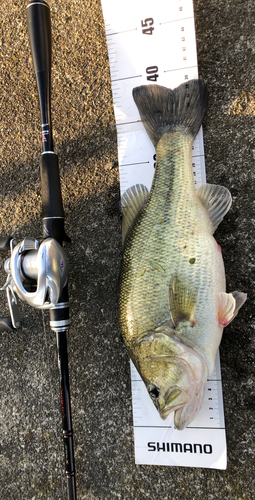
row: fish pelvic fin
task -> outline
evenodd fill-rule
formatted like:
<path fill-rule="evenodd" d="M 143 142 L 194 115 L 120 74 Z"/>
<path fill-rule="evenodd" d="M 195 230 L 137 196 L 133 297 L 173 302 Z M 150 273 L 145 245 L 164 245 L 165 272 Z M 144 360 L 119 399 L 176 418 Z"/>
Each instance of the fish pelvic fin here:
<path fill-rule="evenodd" d="M 235 317 L 238 313 L 239 310 L 246 300 L 248 295 L 242 292 L 235 291 L 231 293 L 222 293 L 224 292 L 218 294 L 218 319 L 220 326 L 224 327 L 228 325 Z"/>
<path fill-rule="evenodd" d="M 190 80 L 180 85 L 173 90 L 159 85 L 144 85 L 133 89 L 133 97 L 139 111 L 144 126 L 151 140 L 156 148 L 158 142 L 165 132 L 170 132 L 181 126 L 186 133 L 194 137 L 197 135 L 203 120 L 206 108 L 207 100 L 207 88 L 204 79 L 196 79 Z"/>
<path fill-rule="evenodd" d="M 230 208 L 232 203 L 232 197 L 228 189 L 222 186 L 210 184 L 204 184 L 197 189 L 197 194 L 208 213 L 211 223 L 212 235 L 219 225 Z"/>
<path fill-rule="evenodd" d="M 149 192 L 146 186 L 140 184 L 136 184 L 125 191 L 123 195 L 121 200 L 122 220 L 122 231 L 123 245 L 127 235 L 132 227 L 135 220 L 144 207 L 146 203 L 149 196 Z"/>
<path fill-rule="evenodd" d="M 174 324 L 177 329 L 179 323 L 181 323 L 188 320 L 191 324 L 195 322 L 194 316 L 194 312 L 197 300 L 197 295 L 193 292 L 192 288 L 183 283 L 177 276 L 173 276 L 170 281 L 169 288 L 169 304 L 171 317 Z"/>

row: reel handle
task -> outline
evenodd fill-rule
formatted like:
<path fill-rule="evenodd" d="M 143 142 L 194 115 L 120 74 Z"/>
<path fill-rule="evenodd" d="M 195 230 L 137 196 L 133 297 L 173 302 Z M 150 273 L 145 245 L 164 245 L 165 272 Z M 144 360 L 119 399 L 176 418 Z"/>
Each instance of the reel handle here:
<path fill-rule="evenodd" d="M 6 236 L 4 237 L 0 237 L 0 251 L 9 251 L 10 249 L 10 243 L 12 239 L 10 236 Z"/>
<path fill-rule="evenodd" d="M 0 318 L 0 333 L 7 332 L 7 331 L 11 331 L 13 332 L 14 330 L 10 316 L 9 318 Z"/>

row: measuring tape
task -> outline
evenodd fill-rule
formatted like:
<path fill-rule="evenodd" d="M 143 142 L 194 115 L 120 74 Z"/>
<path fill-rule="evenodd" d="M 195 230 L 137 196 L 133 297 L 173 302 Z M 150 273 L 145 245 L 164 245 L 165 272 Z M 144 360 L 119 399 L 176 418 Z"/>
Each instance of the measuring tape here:
<path fill-rule="evenodd" d="M 156 151 L 145 130 L 132 96 L 132 88 L 146 84 L 157 84 L 173 89 L 185 81 L 198 78 L 198 74 L 193 6 L 192 0 L 161 0 L 157 2 L 149 0 L 130 0 L 126 3 L 101 0 L 104 18 L 110 66 L 114 109 L 117 131 L 120 184 L 121 196 L 130 187 L 136 184 L 144 184 L 150 191 L 156 166 Z M 202 467 L 226 468 L 226 445 L 219 355 L 217 357 L 216 368 L 206 387 L 203 406 L 199 414 L 189 427 L 180 433 L 174 427 L 172 414 L 163 422 L 148 395 L 145 387 L 132 362 L 131 372 L 136 463 L 164 465 L 180 465 Z M 192 152 L 192 165 L 196 189 L 206 181 L 202 127 L 193 143 Z M 171 451 L 176 448 L 173 438 L 176 434 L 180 445 L 176 453 Z M 193 444 L 199 445 L 194 452 Z M 202 434 L 205 441 L 200 443 Z M 185 443 L 191 445 L 185 448 Z M 166 441 L 162 444 L 163 437 Z"/>
<path fill-rule="evenodd" d="M 193 9 L 192 0 L 183 0 L 161 1 L 159 6 L 153 2 L 137 1 L 131 0 L 126 6 L 120 2 L 113 4 L 107 0 L 102 0 L 109 57 L 115 117 L 117 129 L 121 196 L 129 186 L 138 183 L 144 183 L 150 190 L 153 178 L 156 162 L 155 149 L 148 137 L 141 122 L 140 117 L 132 96 L 132 89 L 137 86 L 156 83 L 168 87 L 173 88 L 186 81 L 198 77 Z M 193 144 L 193 153 L 192 160 L 195 183 L 197 187 L 206 182 L 205 171 L 203 141 L 201 129 Z"/>

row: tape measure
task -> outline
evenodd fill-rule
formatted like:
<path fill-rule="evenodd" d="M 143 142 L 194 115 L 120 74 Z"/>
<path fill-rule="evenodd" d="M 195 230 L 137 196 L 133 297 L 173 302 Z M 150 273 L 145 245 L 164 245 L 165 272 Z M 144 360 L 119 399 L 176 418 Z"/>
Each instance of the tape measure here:
<path fill-rule="evenodd" d="M 143 0 L 139 2 L 132 0 L 126 5 L 120 3 L 112 5 L 111 1 L 103 0 L 102 3 L 104 15 L 112 84 L 112 91 L 116 123 L 117 129 L 121 195 L 129 187 L 135 183 L 142 183 L 150 189 L 154 174 L 156 161 L 155 150 L 148 137 L 141 122 L 137 108 L 132 97 L 132 89 L 137 86 L 156 83 L 167 87 L 173 88 L 186 81 L 198 77 L 193 8 L 192 0 L 185 0 L 161 1 L 159 5 L 154 2 Z M 194 140 L 192 162 L 196 188 L 206 181 L 205 174 L 204 152 L 202 130 Z"/>

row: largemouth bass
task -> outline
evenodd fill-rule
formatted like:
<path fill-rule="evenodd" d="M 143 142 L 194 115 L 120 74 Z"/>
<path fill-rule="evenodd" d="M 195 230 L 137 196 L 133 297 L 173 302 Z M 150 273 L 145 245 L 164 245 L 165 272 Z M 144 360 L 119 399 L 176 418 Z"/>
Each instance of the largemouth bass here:
<path fill-rule="evenodd" d="M 246 295 L 241 292 L 226 293 L 225 272 L 220 246 L 215 241 L 213 233 L 231 206 L 232 200 L 230 193 L 226 188 L 208 184 L 201 186 L 196 193 L 192 165 L 192 143 L 202 123 L 206 107 L 207 91 L 205 82 L 201 79 L 188 81 L 173 90 L 156 85 L 143 86 L 133 89 L 133 96 L 146 130 L 157 151 L 157 166 L 150 195 L 144 186 L 138 184 L 127 190 L 122 199 L 124 248 L 120 282 L 119 305 L 119 317 L 122 335 L 130 356 L 142 378 L 152 400 L 164 420 L 174 410 L 174 422 L 177 429 L 182 430 L 193 420 L 202 405 L 207 378 L 214 370 L 216 354 L 221 340 L 223 329 L 235 316 L 246 299 Z"/>

